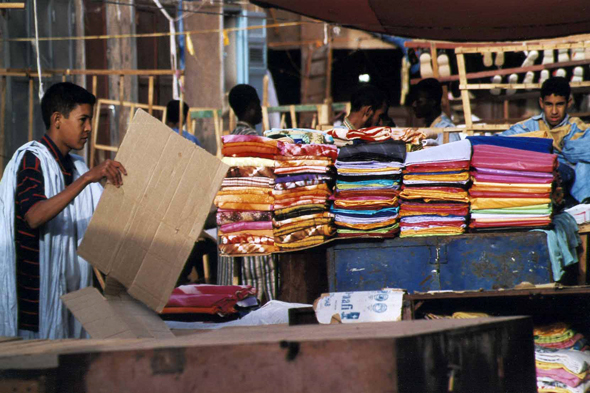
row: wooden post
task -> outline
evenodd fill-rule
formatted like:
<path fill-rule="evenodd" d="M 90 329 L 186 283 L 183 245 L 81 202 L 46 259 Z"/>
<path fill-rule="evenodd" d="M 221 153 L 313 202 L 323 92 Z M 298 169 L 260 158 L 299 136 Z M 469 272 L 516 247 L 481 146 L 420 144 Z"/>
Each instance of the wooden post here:
<path fill-rule="evenodd" d="M 269 78 L 266 74 L 263 78 L 263 98 L 262 102 L 263 128 L 265 130 L 269 130 L 270 128 L 270 123 L 268 113 L 268 96 Z"/>
<path fill-rule="evenodd" d="M 1 79 L 1 86 L 0 91 L 2 103 L 0 109 L 0 173 L 3 173 L 4 169 L 5 145 L 5 122 L 6 100 L 6 87 L 7 81 L 5 75 Z"/>
<path fill-rule="evenodd" d="M 325 99 L 330 101 L 331 97 L 331 92 L 332 70 L 333 55 L 332 46 L 332 38 L 331 29 L 328 29 L 327 59 L 326 60 L 326 74 Z"/>
<path fill-rule="evenodd" d="M 222 143 L 221 132 L 222 132 L 221 127 L 219 120 L 219 116 L 217 110 L 213 110 L 213 117 L 215 124 L 214 131 L 215 129 L 216 141 L 216 155 L 218 158 L 222 158 L 222 154 L 221 151 L 222 147 Z"/>
<path fill-rule="evenodd" d="M 122 74 L 120 75 L 119 76 L 119 99 L 121 103 L 120 106 L 121 106 L 120 110 L 121 110 L 123 106 L 123 102 L 125 101 L 124 94 L 124 80 L 125 76 Z"/>
<path fill-rule="evenodd" d="M 508 119 L 510 117 L 509 114 L 509 100 L 504 100 L 503 105 L 503 117 L 504 119 Z"/>
<path fill-rule="evenodd" d="M 29 78 L 29 104 L 28 119 L 29 123 L 28 136 L 28 141 L 32 141 L 33 139 L 33 123 L 34 117 L 33 119 L 34 113 L 34 97 L 33 99 L 34 91 L 33 78 Z"/>
<path fill-rule="evenodd" d="M 297 120 L 295 108 L 295 105 L 290 105 L 289 107 L 292 126 L 292 128 L 297 128 Z"/>
<path fill-rule="evenodd" d="M 179 135 L 181 135 L 182 136 L 184 120 L 183 108 L 184 104 L 184 89 L 183 91 L 184 85 L 184 77 L 180 75 L 180 90 L 179 111 Z"/>
<path fill-rule="evenodd" d="M 466 128 L 466 134 L 473 135 L 473 128 L 471 108 L 469 94 L 467 87 L 466 69 L 465 64 L 464 54 L 456 51 L 456 54 L 458 69 L 460 80 L 461 95 L 462 99 L 464 113 Z"/>
<path fill-rule="evenodd" d="M 132 104 L 130 107 L 129 117 L 128 121 L 129 125 L 133 119 L 133 116 L 135 112 L 136 106 Z"/>
<path fill-rule="evenodd" d="M 433 67 L 433 74 L 436 79 L 440 80 L 440 74 L 438 60 L 436 43 L 431 43 L 431 55 Z M 443 93 L 441 102 L 443 110 L 450 118 L 451 113 L 450 104 L 448 98 L 448 88 L 446 84 L 442 86 Z M 445 136 L 448 139 L 449 136 L 445 134 L 443 137 L 443 143 L 449 143 L 444 141 Z"/>
<path fill-rule="evenodd" d="M 88 165 L 90 169 L 94 166 L 96 151 L 97 138 L 100 113 L 101 100 L 99 99 L 96 103 L 94 122 L 93 129 L 93 133 L 91 141 L 90 157 L 90 161 Z"/>
<path fill-rule="evenodd" d="M 230 106 L 229 113 L 229 132 L 231 133 L 236 127 L 236 116 L 232 108 Z M 264 111 L 263 112 L 264 114 Z"/>
<path fill-rule="evenodd" d="M 151 116 L 153 114 L 153 110 L 154 82 L 154 76 L 149 76 L 149 80 L 148 97 L 148 103 L 149 107 L 148 112 Z"/>
<path fill-rule="evenodd" d="M 92 93 L 96 98 L 97 92 L 97 83 L 98 77 L 97 75 L 93 75 L 92 78 Z"/>

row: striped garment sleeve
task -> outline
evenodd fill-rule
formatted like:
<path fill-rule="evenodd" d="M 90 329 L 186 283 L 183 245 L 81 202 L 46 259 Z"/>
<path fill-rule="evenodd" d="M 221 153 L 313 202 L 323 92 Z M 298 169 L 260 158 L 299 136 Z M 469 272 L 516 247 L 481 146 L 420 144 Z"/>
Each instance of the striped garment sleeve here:
<path fill-rule="evenodd" d="M 46 200 L 47 199 L 44 188 L 44 181 L 39 159 L 32 152 L 26 152 L 21 162 L 17 177 L 16 202 L 19 206 L 19 213 L 24 216 L 33 205 L 42 200 Z"/>

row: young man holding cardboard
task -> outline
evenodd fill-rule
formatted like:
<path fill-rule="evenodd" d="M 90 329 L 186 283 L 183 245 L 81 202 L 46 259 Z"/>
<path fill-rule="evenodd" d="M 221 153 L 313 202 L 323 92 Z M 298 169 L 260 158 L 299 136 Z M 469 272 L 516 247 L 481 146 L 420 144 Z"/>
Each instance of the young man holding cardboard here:
<path fill-rule="evenodd" d="M 0 297 L 0 336 L 21 336 L 27 338 L 57 338 L 82 337 L 82 328 L 68 312 L 60 299 L 60 295 L 92 285 L 92 269 L 76 252 L 102 191 L 99 181 L 105 178 L 118 188 L 123 183 L 122 176 L 127 174 L 125 168 L 116 161 L 108 160 L 90 170 L 79 156 L 73 155 L 69 151 L 82 149 L 90 136 L 95 96 L 73 83 L 58 83 L 47 90 L 41 102 L 42 115 L 47 131 L 41 140 L 27 143 L 17 150 L 5 169 L 0 185 L 0 286 L 2 293 Z"/>
<path fill-rule="evenodd" d="M 515 135 L 548 138 L 552 138 L 554 151 L 558 155 L 559 163 L 559 170 L 564 187 L 578 202 L 582 202 L 590 197 L 590 138 L 587 133 L 588 126 L 583 121 L 576 117 L 572 117 L 567 114 L 567 110 L 572 105 L 571 89 L 567 80 L 562 77 L 553 77 L 546 80 L 542 85 L 539 103 L 542 113 L 522 122 L 516 124 L 500 135 L 507 136 Z"/>

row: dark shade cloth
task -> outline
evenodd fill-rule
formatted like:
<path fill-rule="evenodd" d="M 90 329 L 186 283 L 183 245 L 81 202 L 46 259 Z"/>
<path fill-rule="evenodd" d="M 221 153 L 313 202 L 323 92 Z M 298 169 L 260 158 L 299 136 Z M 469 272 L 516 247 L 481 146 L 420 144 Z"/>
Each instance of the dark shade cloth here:
<path fill-rule="evenodd" d="M 323 180 L 328 181 L 332 179 L 332 177 L 328 175 L 322 174 L 300 174 L 296 175 L 281 176 L 276 178 L 274 183 L 284 183 L 300 181 L 317 180 Z"/>
<path fill-rule="evenodd" d="M 517 137 L 510 137 L 495 135 L 497 136 L 468 136 L 467 139 L 471 142 L 472 146 L 481 145 L 490 145 L 515 149 L 531 151 L 542 153 L 553 153 L 553 140 L 549 138 Z"/>
<path fill-rule="evenodd" d="M 399 141 L 394 141 L 391 140 L 377 143 L 360 143 L 353 145 L 348 145 L 340 148 L 338 159 L 340 161 L 346 162 L 357 161 L 372 161 L 390 162 L 394 161 L 399 162 L 404 162 L 406 155 L 406 143 Z"/>

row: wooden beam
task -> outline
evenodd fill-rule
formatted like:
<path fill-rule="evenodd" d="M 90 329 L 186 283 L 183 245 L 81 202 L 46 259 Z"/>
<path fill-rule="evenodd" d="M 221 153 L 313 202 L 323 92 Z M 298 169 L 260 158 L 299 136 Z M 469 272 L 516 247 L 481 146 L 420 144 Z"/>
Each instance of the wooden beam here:
<path fill-rule="evenodd" d="M 471 105 L 468 90 L 461 89 L 461 95 L 464 112 L 464 116 L 466 127 L 469 131 L 473 125 L 472 120 Z M 464 55 L 460 53 L 456 53 L 457 60 L 458 70 L 460 77 L 461 84 L 467 84 L 465 62 Z"/>
<path fill-rule="evenodd" d="M 184 120 L 185 122 L 183 110 L 184 104 L 184 78 L 182 75 L 180 78 L 180 90 L 179 111 L 179 135 L 183 136 L 182 135 L 183 129 Z"/>
<path fill-rule="evenodd" d="M 148 112 L 151 116 L 153 113 L 153 109 L 154 89 L 154 76 L 149 76 L 148 89 Z"/>
<path fill-rule="evenodd" d="M 34 82 L 32 78 L 29 78 L 29 91 L 28 93 L 29 97 L 28 120 L 29 124 L 28 135 L 28 141 L 32 141 L 33 139 L 33 132 L 34 124 L 33 126 L 34 116 Z"/>
<path fill-rule="evenodd" d="M 24 9 L 25 7 L 25 3 L 16 2 L 12 2 L 10 3 L 0 3 L 0 9 Z"/>

